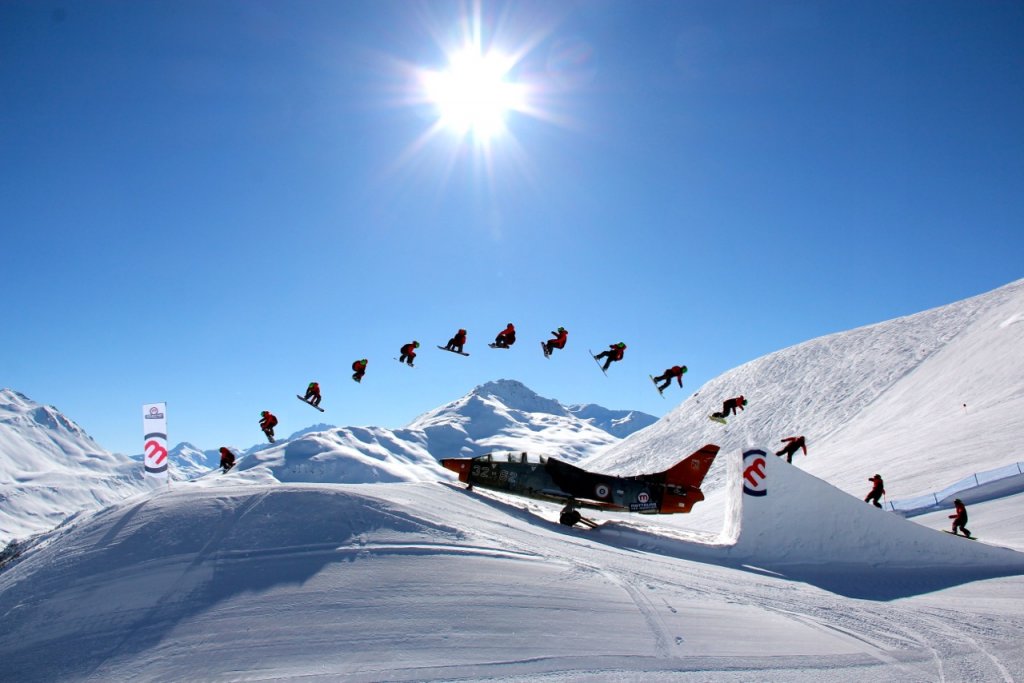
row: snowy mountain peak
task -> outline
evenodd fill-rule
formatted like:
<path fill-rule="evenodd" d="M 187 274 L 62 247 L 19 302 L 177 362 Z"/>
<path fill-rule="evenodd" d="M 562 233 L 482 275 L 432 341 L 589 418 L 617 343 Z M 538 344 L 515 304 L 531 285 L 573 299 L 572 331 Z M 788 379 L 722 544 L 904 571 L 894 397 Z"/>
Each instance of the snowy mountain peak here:
<path fill-rule="evenodd" d="M 469 397 L 492 398 L 496 399 L 507 408 L 532 413 L 544 413 L 563 416 L 568 415 L 568 411 L 557 400 L 545 398 L 540 396 L 520 382 L 507 379 L 500 379 L 477 386 L 470 392 Z"/>
<path fill-rule="evenodd" d="M 52 406 L 41 405 L 18 391 L 3 388 L 0 392 L 0 422 L 16 426 L 22 430 L 52 430 L 74 439 L 87 442 L 93 448 L 99 448 L 88 434 L 83 429 Z"/>

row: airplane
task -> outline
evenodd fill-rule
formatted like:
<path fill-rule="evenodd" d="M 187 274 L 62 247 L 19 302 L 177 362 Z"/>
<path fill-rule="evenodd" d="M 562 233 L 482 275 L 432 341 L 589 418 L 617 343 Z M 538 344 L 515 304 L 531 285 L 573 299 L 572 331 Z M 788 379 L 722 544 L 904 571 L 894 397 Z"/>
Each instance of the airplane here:
<path fill-rule="evenodd" d="M 492 453 L 470 458 L 441 459 L 442 466 L 458 474 L 469 490 L 476 486 L 535 499 L 566 503 L 560 522 L 570 527 L 577 521 L 588 521 L 575 511 L 575 507 L 654 514 L 689 513 L 694 505 L 704 499 L 700 486 L 719 450 L 717 445 L 707 444 L 669 469 L 659 473 L 622 477 L 591 472 L 551 457 L 531 461 L 525 452 L 518 456 L 510 453 L 504 458 Z"/>

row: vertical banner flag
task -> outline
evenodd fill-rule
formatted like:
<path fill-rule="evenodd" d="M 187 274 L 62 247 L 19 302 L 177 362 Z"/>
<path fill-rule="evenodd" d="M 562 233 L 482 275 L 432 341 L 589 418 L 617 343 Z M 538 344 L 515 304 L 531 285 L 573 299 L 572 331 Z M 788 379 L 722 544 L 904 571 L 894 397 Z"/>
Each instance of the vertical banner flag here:
<path fill-rule="evenodd" d="M 168 462 L 166 416 L 166 403 L 143 404 L 144 438 L 144 465 L 146 474 L 157 477 L 166 478 L 168 474 Z"/>

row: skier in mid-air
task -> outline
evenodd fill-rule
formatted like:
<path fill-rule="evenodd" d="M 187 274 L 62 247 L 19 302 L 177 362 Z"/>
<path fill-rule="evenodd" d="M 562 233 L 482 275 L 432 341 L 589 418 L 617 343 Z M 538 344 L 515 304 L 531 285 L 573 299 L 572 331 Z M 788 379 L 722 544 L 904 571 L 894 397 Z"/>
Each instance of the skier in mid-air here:
<path fill-rule="evenodd" d="M 593 357 L 596 359 L 607 358 L 601 370 L 607 371 L 611 363 L 622 360 L 625 351 L 627 347 L 625 343 L 620 342 L 615 344 L 609 345 L 609 349 Z"/>
<path fill-rule="evenodd" d="M 563 349 L 567 340 L 568 331 L 564 327 L 560 327 L 555 331 L 550 332 L 556 338 L 554 338 L 542 343 L 544 348 L 544 355 L 550 357 L 554 348 Z"/>
<path fill-rule="evenodd" d="M 881 508 L 882 506 L 879 500 L 885 493 L 883 478 L 877 473 L 867 481 L 873 482 L 873 486 L 871 490 L 864 500 L 864 501 L 873 503 L 875 507 Z"/>
<path fill-rule="evenodd" d="M 785 455 L 788 463 L 792 463 L 792 457 L 798 450 L 802 449 L 805 456 L 807 455 L 807 451 L 805 439 L 802 435 L 800 436 L 782 438 L 780 441 L 787 444 L 780 450 L 775 453 L 779 457 Z"/>
<path fill-rule="evenodd" d="M 445 350 L 453 351 L 459 353 L 464 353 L 463 348 L 466 342 L 467 334 L 466 329 L 459 329 L 455 335 L 450 339 L 445 347 Z"/>
<path fill-rule="evenodd" d="M 321 399 L 320 388 L 318 382 L 314 381 L 309 383 L 303 400 L 314 406 L 319 406 Z"/>
<path fill-rule="evenodd" d="M 367 359 L 361 359 L 353 362 L 352 367 L 353 371 L 352 379 L 357 382 L 361 382 L 361 380 L 365 374 L 368 361 Z"/>
<path fill-rule="evenodd" d="M 516 334 L 514 325 L 510 322 L 503 331 L 502 331 L 495 337 L 495 342 L 491 345 L 496 348 L 509 348 L 516 342 Z"/>
<path fill-rule="evenodd" d="M 684 365 L 680 366 L 674 366 L 668 369 L 661 375 L 653 378 L 655 383 L 663 381 L 665 383 L 657 387 L 660 392 L 669 386 L 673 378 L 676 379 L 680 388 L 683 386 L 683 376 L 688 370 L 687 366 Z"/>
<path fill-rule="evenodd" d="M 227 447 L 221 447 L 219 450 L 221 456 L 220 461 L 220 466 L 223 470 L 223 473 L 227 473 L 235 464 L 235 456 Z"/>
<path fill-rule="evenodd" d="M 413 366 L 413 362 L 416 356 L 415 349 L 420 346 L 418 341 L 413 341 L 401 347 L 400 352 L 399 362 L 406 362 L 408 366 Z"/>
<path fill-rule="evenodd" d="M 949 516 L 949 518 L 954 520 L 952 524 L 952 529 L 951 533 L 958 535 L 957 528 L 963 531 L 964 536 L 971 537 L 971 533 L 966 527 L 968 520 L 968 516 L 966 508 L 962 501 L 958 498 L 954 500 L 955 514 Z"/>
<path fill-rule="evenodd" d="M 278 420 L 273 414 L 265 410 L 261 412 L 260 426 L 270 442 L 274 443 L 274 427 L 278 424 Z"/>
<path fill-rule="evenodd" d="M 721 412 L 712 413 L 712 417 L 722 419 L 731 414 L 735 415 L 737 407 L 742 411 L 747 404 L 745 397 L 741 395 L 741 396 L 730 398 L 724 401 Z"/>

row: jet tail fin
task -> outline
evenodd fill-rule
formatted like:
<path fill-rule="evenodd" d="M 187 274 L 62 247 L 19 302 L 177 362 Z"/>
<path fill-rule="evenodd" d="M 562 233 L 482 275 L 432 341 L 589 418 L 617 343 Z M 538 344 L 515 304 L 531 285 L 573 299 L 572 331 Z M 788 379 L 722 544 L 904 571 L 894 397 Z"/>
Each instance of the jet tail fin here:
<path fill-rule="evenodd" d="M 666 485 L 673 486 L 699 488 L 719 450 L 719 446 L 712 444 L 707 444 L 696 451 L 686 458 L 662 473 Z"/>

